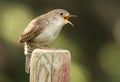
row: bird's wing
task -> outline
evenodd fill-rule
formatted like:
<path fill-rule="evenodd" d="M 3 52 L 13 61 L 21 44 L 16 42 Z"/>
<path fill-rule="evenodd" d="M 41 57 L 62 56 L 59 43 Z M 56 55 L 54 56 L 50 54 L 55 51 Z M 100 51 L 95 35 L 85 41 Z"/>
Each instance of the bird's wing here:
<path fill-rule="evenodd" d="M 37 19 L 38 20 L 34 20 L 29 23 L 29 24 L 20 37 L 18 41 L 18 43 L 23 43 L 29 41 L 35 37 L 43 30 L 45 26 L 42 24 L 40 23 L 43 23 L 43 20 Z"/>

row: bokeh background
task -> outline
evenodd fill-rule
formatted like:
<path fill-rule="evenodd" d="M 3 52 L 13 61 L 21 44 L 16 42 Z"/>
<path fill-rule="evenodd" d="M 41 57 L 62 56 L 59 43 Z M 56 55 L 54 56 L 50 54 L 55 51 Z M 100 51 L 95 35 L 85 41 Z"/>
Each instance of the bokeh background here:
<path fill-rule="evenodd" d="M 19 45 L 17 42 L 19 36 L 30 21 L 34 18 L 53 9 L 60 8 L 67 9 L 70 13 L 79 16 L 76 18 L 72 18 L 70 19 L 75 26 L 76 27 L 72 27 L 69 25 L 65 25 L 57 39 L 52 43 L 49 45 L 51 45 L 58 48 L 62 48 L 70 50 L 72 58 L 71 73 L 71 82 L 120 82 L 120 0 L 0 0 L 0 82 L 29 82 L 29 75 L 25 73 L 24 69 L 25 57 L 23 51 L 23 45 Z"/>

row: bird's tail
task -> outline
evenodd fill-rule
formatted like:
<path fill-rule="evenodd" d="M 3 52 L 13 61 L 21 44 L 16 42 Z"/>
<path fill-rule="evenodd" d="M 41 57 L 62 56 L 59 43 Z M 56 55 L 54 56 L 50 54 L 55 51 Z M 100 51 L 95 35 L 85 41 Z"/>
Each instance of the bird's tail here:
<path fill-rule="evenodd" d="M 32 52 L 34 49 L 30 44 L 29 42 L 25 42 L 24 45 L 24 53 L 26 56 L 25 65 L 25 69 L 26 73 L 29 73 L 30 65 L 30 61 L 32 53 Z"/>

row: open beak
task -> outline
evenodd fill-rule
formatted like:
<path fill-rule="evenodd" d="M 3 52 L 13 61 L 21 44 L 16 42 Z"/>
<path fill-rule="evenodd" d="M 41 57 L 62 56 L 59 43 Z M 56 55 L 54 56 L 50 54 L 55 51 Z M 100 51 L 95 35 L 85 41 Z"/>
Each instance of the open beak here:
<path fill-rule="evenodd" d="M 71 17 L 78 17 L 75 15 L 71 15 L 67 16 L 64 16 L 65 22 L 69 24 L 74 27 L 74 26 L 68 19 Z"/>

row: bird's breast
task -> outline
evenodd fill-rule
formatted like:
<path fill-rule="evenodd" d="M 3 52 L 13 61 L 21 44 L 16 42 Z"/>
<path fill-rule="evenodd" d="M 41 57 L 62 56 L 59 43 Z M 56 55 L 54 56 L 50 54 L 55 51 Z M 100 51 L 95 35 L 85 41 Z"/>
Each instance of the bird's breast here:
<path fill-rule="evenodd" d="M 39 35 L 34 38 L 34 41 L 40 44 L 47 44 L 51 42 L 57 37 L 61 30 L 64 24 L 56 23 L 55 24 L 51 24 L 46 27 Z"/>

